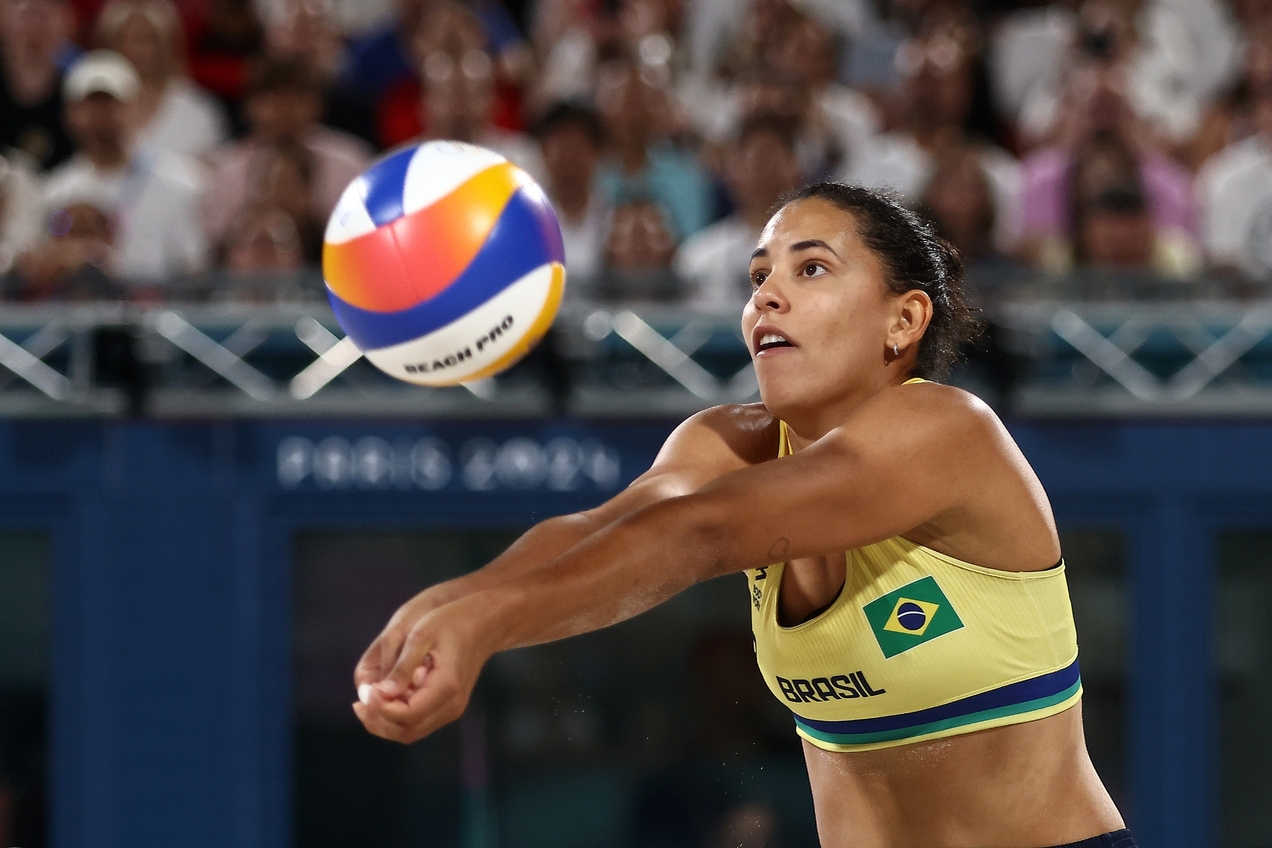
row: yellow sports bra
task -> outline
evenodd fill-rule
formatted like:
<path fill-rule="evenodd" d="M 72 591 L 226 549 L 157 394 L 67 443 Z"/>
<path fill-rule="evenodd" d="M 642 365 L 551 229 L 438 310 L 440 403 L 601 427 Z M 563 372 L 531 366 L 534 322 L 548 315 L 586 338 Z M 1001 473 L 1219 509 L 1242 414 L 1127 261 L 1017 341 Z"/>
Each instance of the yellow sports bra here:
<path fill-rule="evenodd" d="M 813 619 L 788 628 L 778 625 L 778 597 L 785 563 L 747 571 L 758 665 L 769 688 L 793 713 L 798 734 L 820 748 L 835 751 L 871 750 L 1035 720 L 1062 712 L 1078 702 L 1082 694 L 1076 638 L 1063 565 L 1040 572 L 1006 572 L 967 563 L 896 536 L 846 553 L 846 580 L 839 596 Z M 787 429 L 782 423 L 779 457 L 790 453 Z"/>

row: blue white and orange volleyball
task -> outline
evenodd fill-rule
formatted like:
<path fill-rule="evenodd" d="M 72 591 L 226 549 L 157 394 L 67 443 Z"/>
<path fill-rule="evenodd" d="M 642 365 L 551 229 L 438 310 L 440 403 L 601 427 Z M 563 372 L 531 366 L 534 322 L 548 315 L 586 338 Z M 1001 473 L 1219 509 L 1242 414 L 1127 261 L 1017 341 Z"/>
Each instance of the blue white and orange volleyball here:
<path fill-rule="evenodd" d="M 391 152 L 373 164 L 347 187 L 331 216 L 324 236 L 323 271 L 331 305 L 342 328 L 370 362 L 393 377 L 424 386 L 449 386 L 494 376 L 517 362 L 544 336 L 558 311 L 565 285 L 564 250 L 558 220 L 544 192 L 525 172 L 490 150 L 460 142 L 432 141 Z"/>

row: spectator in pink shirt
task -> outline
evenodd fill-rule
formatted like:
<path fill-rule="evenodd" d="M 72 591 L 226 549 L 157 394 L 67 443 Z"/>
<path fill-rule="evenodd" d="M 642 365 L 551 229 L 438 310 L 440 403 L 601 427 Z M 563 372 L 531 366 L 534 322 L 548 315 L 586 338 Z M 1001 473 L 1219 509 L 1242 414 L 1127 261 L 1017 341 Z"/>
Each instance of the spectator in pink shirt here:
<path fill-rule="evenodd" d="M 317 123 L 323 107 L 319 83 L 308 66 L 299 60 L 263 59 L 252 77 L 246 102 L 246 112 L 251 131 L 245 140 L 232 144 L 214 156 L 206 214 L 207 233 L 212 244 L 223 246 L 237 215 L 260 200 L 261 178 L 281 148 L 297 145 L 307 151 L 309 159 L 310 210 L 314 221 L 325 222 L 346 186 L 368 165 L 373 151 L 361 139 Z"/>
<path fill-rule="evenodd" d="M 1178 227 L 1162 227 L 1154 219 L 1146 195 L 1143 171 L 1130 147 L 1111 134 L 1105 133 L 1096 136 L 1076 151 L 1070 179 L 1070 238 L 1067 243 L 1057 243 L 1056 261 L 1062 263 L 1052 270 L 1064 270 L 1075 264 L 1090 267 L 1150 271 L 1163 278 L 1181 278 L 1194 275 L 1200 268 L 1201 258 L 1196 239 Z"/>
<path fill-rule="evenodd" d="M 1072 195 L 1075 152 L 1099 138 L 1113 139 L 1130 152 L 1155 231 L 1173 240 L 1183 240 L 1195 246 L 1197 229 L 1190 174 L 1153 146 L 1126 99 L 1125 66 L 1095 55 L 1082 55 L 1069 73 L 1061 128 L 1055 142 L 1032 153 L 1023 162 L 1021 210 L 1022 251 L 1026 259 L 1043 265 L 1049 244 L 1071 240 L 1074 202 Z"/>

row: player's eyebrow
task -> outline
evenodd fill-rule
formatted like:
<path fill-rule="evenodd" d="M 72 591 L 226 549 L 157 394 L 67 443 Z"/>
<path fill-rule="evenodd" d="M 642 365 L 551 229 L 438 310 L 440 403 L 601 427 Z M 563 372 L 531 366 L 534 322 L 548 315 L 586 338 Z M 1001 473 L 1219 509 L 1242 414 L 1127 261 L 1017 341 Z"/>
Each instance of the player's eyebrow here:
<path fill-rule="evenodd" d="M 816 247 L 823 248 L 838 258 L 838 254 L 829 244 L 822 240 L 818 239 L 808 239 L 792 244 L 788 251 L 794 253 Z M 770 254 L 766 247 L 758 247 L 751 253 L 751 259 L 766 257 Z"/>
<path fill-rule="evenodd" d="M 790 246 L 790 252 L 794 253 L 816 247 L 825 249 L 838 258 L 838 254 L 829 244 L 822 240 L 818 239 L 809 239 L 795 243 Z"/>

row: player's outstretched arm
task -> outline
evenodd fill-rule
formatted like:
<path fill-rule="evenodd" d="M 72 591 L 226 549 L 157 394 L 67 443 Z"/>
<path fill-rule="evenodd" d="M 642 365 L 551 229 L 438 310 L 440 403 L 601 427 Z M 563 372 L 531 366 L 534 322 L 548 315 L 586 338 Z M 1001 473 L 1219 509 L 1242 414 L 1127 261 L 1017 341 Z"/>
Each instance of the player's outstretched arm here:
<path fill-rule="evenodd" d="M 479 570 L 428 588 L 401 606 L 363 656 L 355 669 L 355 686 L 365 694 L 365 686 L 379 682 L 386 671 L 394 667 L 406 637 L 423 617 L 437 608 L 477 592 L 488 590 L 542 567 L 607 526 L 651 504 L 692 493 L 721 475 L 774 455 L 773 419 L 764 409 L 753 406 L 712 408 L 689 418 L 671 434 L 649 470 L 618 495 L 592 510 L 552 518 L 535 525 L 498 557 Z"/>
<path fill-rule="evenodd" d="M 397 664 L 354 710 L 372 733 L 405 743 L 422 737 L 462 714 L 483 663 L 495 652 L 595 630 L 636 615 L 696 583 L 718 575 L 784 560 L 846 550 L 906 532 L 950 511 L 968 497 L 969 466 L 983 462 L 994 438 L 983 419 L 942 389 L 925 403 L 913 405 L 892 391 L 867 405 L 850 422 L 794 456 L 729 472 L 695 492 L 650 504 L 593 534 L 549 564 L 436 609 L 420 621 L 407 637 Z"/>

